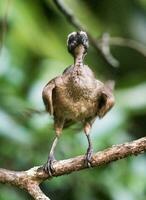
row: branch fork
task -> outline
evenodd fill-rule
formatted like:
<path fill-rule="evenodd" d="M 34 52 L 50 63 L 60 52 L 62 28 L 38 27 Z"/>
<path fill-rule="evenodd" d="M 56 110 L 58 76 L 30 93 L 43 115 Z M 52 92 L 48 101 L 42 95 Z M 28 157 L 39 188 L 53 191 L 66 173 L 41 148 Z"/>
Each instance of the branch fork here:
<path fill-rule="evenodd" d="M 2 183 L 6 183 L 17 186 L 18 187 L 24 189 L 36 200 L 50 200 L 41 190 L 39 186 L 42 182 L 48 179 L 51 180 L 52 177 L 47 174 L 43 171 L 43 166 L 37 166 L 25 171 L 12 171 L 0 168 L 0 182 Z M 127 143 L 116 145 L 114 145 L 111 147 L 102 151 L 96 152 L 98 153 L 93 154 L 91 161 L 92 168 L 96 167 L 110 163 L 110 162 L 125 158 L 129 156 L 136 155 L 143 153 L 146 151 L 146 137 L 144 137 L 137 140 Z M 54 162 L 53 166 L 54 170 L 53 176 L 55 177 L 67 174 L 88 168 L 85 162 L 85 155 L 80 155 L 82 156 L 77 156 L 77 157 L 59 161 Z"/>

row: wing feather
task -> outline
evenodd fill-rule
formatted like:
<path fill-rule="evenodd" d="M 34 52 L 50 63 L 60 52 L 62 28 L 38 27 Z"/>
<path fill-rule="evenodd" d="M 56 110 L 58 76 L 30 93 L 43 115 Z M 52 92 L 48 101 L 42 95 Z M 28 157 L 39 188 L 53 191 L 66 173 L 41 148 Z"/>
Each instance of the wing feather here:
<path fill-rule="evenodd" d="M 45 105 L 46 109 L 50 114 L 51 115 L 53 115 L 54 110 L 53 112 L 53 106 L 52 95 L 53 91 L 55 88 L 55 82 L 53 78 L 51 81 L 47 83 L 43 89 L 42 95 L 43 101 Z"/>

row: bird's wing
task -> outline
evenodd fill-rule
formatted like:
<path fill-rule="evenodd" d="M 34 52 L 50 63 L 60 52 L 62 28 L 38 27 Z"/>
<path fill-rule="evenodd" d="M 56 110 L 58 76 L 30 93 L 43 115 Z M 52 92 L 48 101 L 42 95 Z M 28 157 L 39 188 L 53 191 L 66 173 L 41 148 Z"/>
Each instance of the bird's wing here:
<path fill-rule="evenodd" d="M 112 108 L 115 102 L 115 101 L 112 90 L 111 89 L 113 88 L 109 88 L 105 85 L 102 90 L 100 95 L 98 99 L 98 114 L 99 118 L 100 118 L 104 117 L 107 112 Z"/>
<path fill-rule="evenodd" d="M 112 92 L 114 90 L 115 86 L 115 81 L 113 80 L 109 80 L 107 81 L 106 81 L 104 85 L 105 85 L 106 89 L 107 88 Z"/>
<path fill-rule="evenodd" d="M 53 88 L 54 90 L 56 85 L 55 84 L 55 79 L 53 79 L 47 83 L 44 88 L 42 94 L 43 101 L 45 105 L 46 109 L 50 114 L 51 115 L 53 115 L 53 105 L 52 98 Z"/>

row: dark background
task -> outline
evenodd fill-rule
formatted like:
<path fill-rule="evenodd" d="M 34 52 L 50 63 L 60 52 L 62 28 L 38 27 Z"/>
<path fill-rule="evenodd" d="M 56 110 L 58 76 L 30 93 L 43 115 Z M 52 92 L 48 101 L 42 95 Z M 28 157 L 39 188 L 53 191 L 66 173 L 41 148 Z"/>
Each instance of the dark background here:
<path fill-rule="evenodd" d="M 0 37 L 1 41 L 0 64 L 0 167 L 16 170 L 25 170 L 36 165 L 40 165 L 46 161 L 49 149 L 54 136 L 53 125 L 53 120 L 47 113 L 37 114 L 33 114 L 31 109 L 44 110 L 41 94 L 43 86 L 52 78 L 62 73 L 65 68 L 74 62 L 72 58 L 68 53 L 66 47 L 66 38 L 69 33 L 76 30 L 72 25 L 67 22 L 65 18 L 58 10 L 52 0 L 31 0 L 27 1 L 13 0 L 0 1 Z M 95 151 L 101 150 L 112 145 L 133 140 L 146 135 L 146 57 L 134 50 L 126 47 L 112 46 L 111 49 L 112 54 L 120 63 L 120 68 L 114 68 L 105 63 L 101 57 L 90 44 L 89 51 L 85 61 L 92 69 L 100 80 L 104 80 L 115 79 L 116 83 L 115 98 L 116 96 L 116 103 L 113 109 L 101 120 L 96 120 L 91 133 Z M 146 200 L 146 158 L 144 154 L 137 156 L 121 160 L 99 168 L 73 173 L 73 174 L 55 178 L 42 184 L 42 189 L 51 199 L 56 200 L 62 199 L 67 200 Z M 100 1 L 96 0 L 73 0 L 65 0 L 64 3 L 71 8 L 78 19 L 95 38 L 99 38 L 104 32 L 110 33 L 111 37 L 120 37 L 129 38 L 137 41 L 144 45 L 146 44 L 146 0 L 104 0 Z M 62 159 L 82 154 L 86 151 L 87 142 L 80 125 L 75 125 L 64 131 L 57 148 L 56 155 L 58 159 Z M 7 185 L 0 184 L 0 200 L 9 200 L 31 199 L 31 197 L 21 190 Z M 7 16 L 6 28 L 4 23 L 6 14 Z"/>

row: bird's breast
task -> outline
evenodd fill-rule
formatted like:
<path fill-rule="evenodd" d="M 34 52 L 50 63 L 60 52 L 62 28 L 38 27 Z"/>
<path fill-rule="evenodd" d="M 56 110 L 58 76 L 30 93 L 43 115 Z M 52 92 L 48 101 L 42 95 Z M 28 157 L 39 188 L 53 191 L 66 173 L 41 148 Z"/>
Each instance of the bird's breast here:
<path fill-rule="evenodd" d="M 62 87 L 57 87 L 56 89 L 54 101 L 54 108 L 59 115 L 64 115 L 65 118 L 70 119 L 78 120 L 82 120 L 88 117 L 90 117 L 94 114 L 96 110 L 95 107 L 97 107 L 97 96 L 95 91 L 93 91 L 93 88 L 88 88 L 84 86 L 85 87 L 79 87 L 77 84 L 77 88 L 75 84 L 71 86 L 73 87 L 67 85 Z"/>

